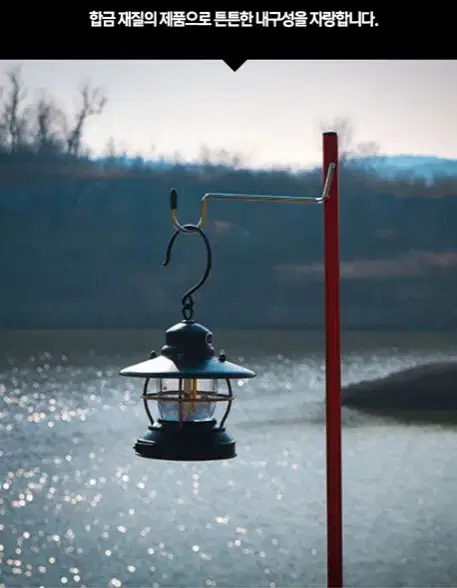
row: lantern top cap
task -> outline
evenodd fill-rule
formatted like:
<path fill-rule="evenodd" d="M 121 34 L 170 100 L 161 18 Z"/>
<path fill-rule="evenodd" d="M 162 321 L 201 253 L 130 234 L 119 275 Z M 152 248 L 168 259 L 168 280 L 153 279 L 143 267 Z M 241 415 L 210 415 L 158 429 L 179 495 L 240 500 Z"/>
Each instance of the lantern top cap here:
<path fill-rule="evenodd" d="M 162 347 L 161 354 L 166 357 L 172 360 L 187 364 L 198 363 L 203 359 L 207 358 L 214 357 L 215 353 L 213 345 L 213 336 L 211 331 L 202 325 L 192 320 L 183 320 L 169 328 L 166 332 L 165 339 L 165 345 Z"/>

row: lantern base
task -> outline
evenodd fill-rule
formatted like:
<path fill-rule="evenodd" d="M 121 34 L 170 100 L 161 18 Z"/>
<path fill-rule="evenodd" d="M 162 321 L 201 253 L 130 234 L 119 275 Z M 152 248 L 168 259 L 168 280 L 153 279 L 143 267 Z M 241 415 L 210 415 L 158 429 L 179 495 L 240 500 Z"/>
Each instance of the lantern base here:
<path fill-rule="evenodd" d="M 230 459 L 236 457 L 235 441 L 227 434 L 224 428 L 220 428 L 215 420 L 202 422 L 185 422 L 181 423 L 161 420 L 157 424 L 150 426 L 144 436 L 138 439 L 134 446 L 134 450 L 138 456 L 149 459 L 177 461 L 206 461 Z"/>

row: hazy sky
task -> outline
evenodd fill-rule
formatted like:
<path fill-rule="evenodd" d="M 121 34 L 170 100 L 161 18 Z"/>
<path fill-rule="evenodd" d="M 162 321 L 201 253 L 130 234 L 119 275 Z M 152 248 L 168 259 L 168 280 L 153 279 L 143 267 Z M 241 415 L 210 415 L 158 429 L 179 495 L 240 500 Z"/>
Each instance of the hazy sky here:
<path fill-rule="evenodd" d="M 246 153 L 252 165 L 281 163 L 304 166 L 320 161 L 319 123 L 349 116 L 355 128 L 357 141 L 376 141 L 385 154 L 423 154 L 457 158 L 457 61 L 324 61 L 248 61 L 235 73 L 221 61 L 22 61 L 23 78 L 32 96 L 43 88 L 53 95 L 64 109 L 72 111 L 78 88 L 85 80 L 103 87 L 109 100 L 103 116 L 92 119 L 85 135 L 87 144 L 96 152 L 102 152 L 111 136 L 120 150 L 149 157 L 153 154 L 152 145 L 159 153 L 168 154 L 178 151 L 188 160 L 198 156 L 201 145 Z M 9 68 L 17 62 L 0 61 L 1 68 Z"/>

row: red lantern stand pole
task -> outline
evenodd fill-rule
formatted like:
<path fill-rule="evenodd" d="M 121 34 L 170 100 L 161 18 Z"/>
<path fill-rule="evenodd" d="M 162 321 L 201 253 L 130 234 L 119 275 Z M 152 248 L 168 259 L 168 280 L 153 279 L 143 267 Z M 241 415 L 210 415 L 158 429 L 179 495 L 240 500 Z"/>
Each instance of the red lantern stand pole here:
<path fill-rule="evenodd" d="M 326 382 L 326 505 L 327 527 L 327 588 L 343 588 L 343 556 L 342 499 L 342 432 L 341 409 L 341 354 L 340 331 L 340 265 L 339 242 L 339 190 L 338 167 L 338 138 L 335 132 L 323 134 L 323 173 L 324 183 L 331 161 L 336 163 L 328 196 L 324 203 L 324 255 L 325 289 L 325 344 Z"/>

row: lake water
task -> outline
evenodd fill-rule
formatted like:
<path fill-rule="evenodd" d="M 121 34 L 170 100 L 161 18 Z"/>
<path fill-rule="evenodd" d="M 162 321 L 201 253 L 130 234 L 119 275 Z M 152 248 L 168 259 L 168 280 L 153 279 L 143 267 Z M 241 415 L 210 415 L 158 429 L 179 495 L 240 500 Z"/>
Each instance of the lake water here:
<path fill-rule="evenodd" d="M 147 358 L 150 349 L 162 346 L 162 332 L 0 332 L 0 586 L 89 587 L 226 587 L 230 588 L 323 586 L 326 582 L 324 388 L 323 344 L 321 335 L 297 332 L 215 332 L 215 344 L 225 349 L 228 358 L 257 370 L 257 379 L 235 385 L 236 400 L 226 428 L 237 440 L 238 458 L 227 462 L 177 463 L 144 460 L 134 455 L 131 444 L 148 428 L 140 399 L 142 382 L 119 377 L 118 369 Z M 346 586 L 457 586 L 457 428 L 437 422 L 423 425 L 343 409 L 344 490 L 344 573 Z M 431 361 L 457 358 L 455 334 L 344 334 L 344 383 L 379 377 L 405 367 Z"/>

